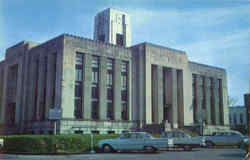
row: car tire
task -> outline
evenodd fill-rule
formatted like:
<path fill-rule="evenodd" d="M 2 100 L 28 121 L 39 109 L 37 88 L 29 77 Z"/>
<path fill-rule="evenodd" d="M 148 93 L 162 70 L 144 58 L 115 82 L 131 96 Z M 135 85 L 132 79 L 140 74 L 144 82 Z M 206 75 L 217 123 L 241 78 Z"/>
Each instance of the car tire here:
<path fill-rule="evenodd" d="M 188 145 L 184 145 L 183 148 L 184 151 L 191 151 L 192 149 L 192 147 Z"/>
<path fill-rule="evenodd" d="M 114 152 L 114 150 L 110 145 L 106 144 L 102 147 L 103 152 L 105 153 L 109 153 Z"/>
<path fill-rule="evenodd" d="M 146 151 L 154 153 L 157 152 L 157 149 L 151 146 L 145 146 L 144 149 Z"/>
<path fill-rule="evenodd" d="M 206 147 L 208 148 L 212 148 L 214 145 L 212 142 L 208 141 L 206 141 Z"/>

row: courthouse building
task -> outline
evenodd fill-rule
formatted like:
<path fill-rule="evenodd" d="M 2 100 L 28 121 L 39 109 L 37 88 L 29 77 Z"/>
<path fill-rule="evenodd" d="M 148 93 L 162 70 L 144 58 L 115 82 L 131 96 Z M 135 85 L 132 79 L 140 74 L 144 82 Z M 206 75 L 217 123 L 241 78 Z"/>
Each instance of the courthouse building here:
<path fill-rule="evenodd" d="M 94 40 L 67 34 L 63 34 L 41 44 L 27 41 L 21 42 L 7 49 L 5 59 L 0 62 L 0 98 L 1 122 L 3 126 L 0 131 L 4 133 L 52 133 L 54 129 L 54 123 L 48 120 L 50 108 L 58 107 L 62 109 L 62 119 L 57 121 L 57 133 L 119 133 L 129 130 L 143 129 L 147 126 L 165 124 L 171 128 L 178 128 L 197 125 L 202 120 L 209 126 L 224 126 L 229 124 L 227 101 L 227 78 L 225 69 L 189 61 L 186 52 L 145 42 L 131 46 L 130 20 L 127 14 L 118 10 L 109 8 L 97 14 L 95 18 L 95 25 Z"/>

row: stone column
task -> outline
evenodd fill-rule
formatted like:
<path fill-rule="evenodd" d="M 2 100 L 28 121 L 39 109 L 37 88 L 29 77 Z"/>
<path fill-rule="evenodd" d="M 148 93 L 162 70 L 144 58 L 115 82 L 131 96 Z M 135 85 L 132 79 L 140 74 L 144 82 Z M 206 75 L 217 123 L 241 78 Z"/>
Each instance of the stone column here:
<path fill-rule="evenodd" d="M 215 85 L 214 92 L 214 105 L 215 109 L 214 107 L 215 111 L 215 123 L 216 125 L 220 125 L 220 117 L 219 102 L 219 86 L 218 79 L 216 78 L 214 78 Z"/>
<path fill-rule="evenodd" d="M 184 111 L 183 96 L 183 72 L 182 70 L 178 70 L 177 73 L 177 94 L 178 110 L 178 123 L 180 126 L 184 126 L 184 113 L 183 109 Z"/>
<path fill-rule="evenodd" d="M 84 75 L 83 94 L 84 98 L 83 103 L 83 118 L 86 119 L 91 119 L 91 104 L 92 82 L 92 69 L 91 62 L 92 58 L 90 54 L 85 54 L 84 59 Z"/>
<path fill-rule="evenodd" d="M 56 70 L 55 66 L 56 60 L 56 53 L 52 53 L 54 54 L 48 54 L 47 74 L 47 86 L 46 93 L 47 91 L 46 96 L 46 118 L 48 118 L 49 114 L 49 108 L 54 107 L 55 103 L 55 101 L 53 98 L 52 100 L 53 96 L 53 94 L 54 90 L 53 92 L 55 85 L 55 81 L 57 81 L 53 78 L 57 77 L 55 75 Z"/>
<path fill-rule="evenodd" d="M 40 107 L 44 107 L 41 104 L 43 97 L 42 92 L 43 94 L 43 79 L 44 73 L 43 75 L 44 69 L 43 71 L 44 66 L 43 68 L 44 60 L 43 58 L 40 54 L 39 58 L 38 73 L 39 71 L 38 76 L 38 84 L 37 88 L 38 86 L 37 93 L 38 91 L 37 96 L 37 109 L 36 116 L 39 121 L 41 117 L 39 116 L 40 114 Z"/>
<path fill-rule="evenodd" d="M 177 96 L 178 98 L 177 93 L 177 70 L 172 68 L 171 70 L 170 68 L 170 74 L 167 74 L 170 76 L 167 76 L 169 83 L 168 88 L 169 86 L 170 93 L 168 94 L 172 96 L 169 97 L 171 97 L 170 102 L 169 104 L 173 104 L 171 106 L 171 113 L 170 113 L 171 115 L 173 128 L 177 128 L 178 126 L 178 109 Z"/>
<path fill-rule="evenodd" d="M 205 83 L 205 87 L 206 95 L 205 99 L 206 103 L 205 101 L 206 105 L 206 118 L 207 124 L 209 124 L 210 126 L 211 122 L 211 88 L 210 90 L 211 86 L 211 82 L 209 78 L 207 77 L 206 76 Z"/>
<path fill-rule="evenodd" d="M 197 74 L 196 88 L 196 92 L 197 94 L 196 99 L 197 109 L 196 113 L 197 111 L 196 116 L 197 116 L 196 118 L 198 121 L 199 123 L 202 117 L 202 100 L 203 96 L 202 87 L 202 77 L 198 75 Z"/>
<path fill-rule="evenodd" d="M 158 106 L 158 124 L 162 123 L 163 117 L 163 106 L 164 108 L 163 103 L 163 68 L 161 66 L 157 66 L 157 89 L 158 89 L 157 93 L 158 97 L 157 98 L 158 104 L 157 108 Z"/>
<path fill-rule="evenodd" d="M 99 91 L 100 95 L 99 104 L 99 116 L 101 120 L 106 120 L 107 118 L 107 81 L 106 83 L 107 79 L 107 61 L 106 57 L 101 56 L 100 59 L 100 76 Z"/>
<path fill-rule="evenodd" d="M 160 66 L 154 66 L 153 69 L 152 78 L 153 87 L 152 85 L 153 97 L 153 117 L 154 123 L 160 124 L 161 122 L 162 124 L 163 116 L 163 68 Z"/>
<path fill-rule="evenodd" d="M 114 64 L 114 116 L 115 120 L 121 120 L 122 117 L 121 116 L 122 107 L 121 102 L 121 60 L 117 59 L 115 59 Z"/>

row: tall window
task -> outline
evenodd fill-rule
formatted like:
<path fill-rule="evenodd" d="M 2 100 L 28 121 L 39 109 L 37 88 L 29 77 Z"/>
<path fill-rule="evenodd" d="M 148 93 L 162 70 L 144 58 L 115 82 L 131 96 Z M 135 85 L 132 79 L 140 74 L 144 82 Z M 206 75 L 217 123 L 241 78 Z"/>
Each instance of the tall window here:
<path fill-rule="evenodd" d="M 83 97 L 83 65 L 83 55 L 84 57 L 83 53 L 76 52 L 76 57 L 75 74 L 75 102 L 74 115 L 76 119 L 82 119 L 83 117 L 82 101 Z"/>
<path fill-rule="evenodd" d="M 92 69 L 92 103 L 91 118 L 94 119 L 99 119 L 99 61 L 100 61 L 98 56 L 92 56 L 92 63 L 91 61 Z"/>
<path fill-rule="evenodd" d="M 52 70 L 53 76 L 53 87 L 52 98 L 52 102 L 51 106 L 55 107 L 55 103 L 56 93 L 56 77 L 57 63 L 57 53 L 53 53 L 52 60 L 53 58 L 53 72 Z"/>
<path fill-rule="evenodd" d="M 128 120 L 128 91 L 127 93 L 128 89 L 128 62 L 126 61 L 122 61 L 121 66 L 121 86 L 122 90 L 121 90 L 122 110 L 122 119 L 124 120 Z"/>
<path fill-rule="evenodd" d="M 113 120 L 114 118 L 114 114 L 113 97 L 113 72 L 114 60 L 112 59 L 107 59 L 107 119 L 109 120 Z"/>
<path fill-rule="evenodd" d="M 196 74 L 192 74 L 192 90 L 193 104 L 193 115 L 194 123 L 197 123 L 198 122 L 198 118 L 196 116 L 197 110 L 197 106 L 196 99 L 197 101 L 196 96 L 196 76 L 197 78 Z"/>
<path fill-rule="evenodd" d="M 219 87 L 218 88 L 219 92 L 218 90 L 219 96 L 219 106 L 220 118 L 220 122 L 223 126 L 224 123 L 224 119 L 223 108 L 223 90 L 222 83 L 222 79 L 218 79 Z"/>
<path fill-rule="evenodd" d="M 118 34 L 117 32 L 116 37 L 116 44 L 119 45 L 123 46 L 124 44 L 124 36 L 122 34 Z"/>
<path fill-rule="evenodd" d="M 206 109 L 206 89 L 205 80 L 205 76 L 201 76 L 202 80 L 202 96 L 203 94 L 202 101 L 202 108 L 205 109 Z"/>

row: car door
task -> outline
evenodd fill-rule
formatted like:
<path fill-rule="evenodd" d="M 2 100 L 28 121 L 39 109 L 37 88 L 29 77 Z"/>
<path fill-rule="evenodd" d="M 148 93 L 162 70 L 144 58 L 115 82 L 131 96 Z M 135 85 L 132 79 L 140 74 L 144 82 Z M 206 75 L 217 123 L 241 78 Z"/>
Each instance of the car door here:
<path fill-rule="evenodd" d="M 121 137 L 120 137 L 119 141 L 116 142 L 116 145 L 119 150 L 130 150 L 134 149 L 133 146 L 133 141 L 135 141 L 136 137 L 136 135 L 132 133 L 126 133 Z"/>
<path fill-rule="evenodd" d="M 232 132 L 231 131 L 230 140 L 231 144 L 229 145 L 239 145 L 242 139 L 242 136 L 239 134 Z"/>
<path fill-rule="evenodd" d="M 138 133 L 128 133 L 128 134 L 127 138 L 123 139 L 123 141 L 121 143 L 122 146 L 120 146 L 121 150 L 142 150 L 144 146 L 144 140 L 143 135 L 142 135 Z"/>

